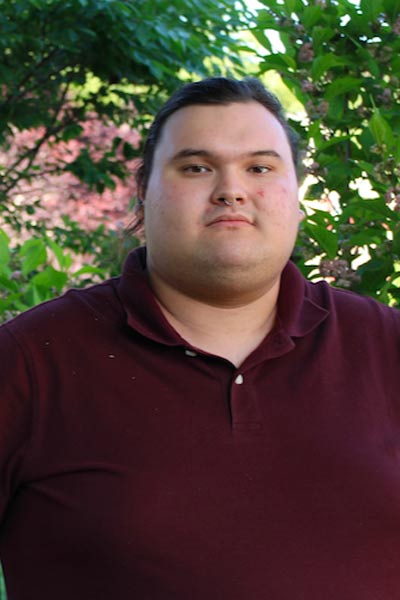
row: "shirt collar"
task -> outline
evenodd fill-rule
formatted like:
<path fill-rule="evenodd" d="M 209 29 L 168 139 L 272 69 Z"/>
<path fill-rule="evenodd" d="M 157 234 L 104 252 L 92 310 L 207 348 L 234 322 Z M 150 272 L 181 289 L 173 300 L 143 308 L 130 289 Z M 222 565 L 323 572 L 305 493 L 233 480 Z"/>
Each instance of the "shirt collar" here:
<path fill-rule="evenodd" d="M 130 253 L 126 260 L 118 286 L 118 293 L 127 315 L 128 325 L 144 336 L 157 342 L 172 346 L 188 344 L 169 323 L 163 314 L 155 298 L 151 288 L 146 267 L 146 247 L 139 247 Z M 313 284 L 307 281 L 293 263 L 289 262 L 282 273 L 278 302 L 277 319 L 274 329 L 268 337 L 280 340 L 281 353 L 294 345 L 289 339 L 305 336 L 320 324 L 328 316 L 329 312 L 323 305 L 321 295 Z"/>
<path fill-rule="evenodd" d="M 139 247 L 131 252 L 126 259 L 118 286 L 118 293 L 123 306 L 126 312 L 128 325 L 144 336 L 157 342 L 167 345 L 187 345 L 183 339 L 169 323 L 163 314 L 156 300 L 150 284 L 146 264 L 146 247 Z"/>
<path fill-rule="evenodd" d="M 306 280 L 295 265 L 290 261 L 286 266 L 282 274 L 278 303 L 278 315 L 281 325 L 291 337 L 302 337 L 306 335 L 321 323 L 328 316 L 329 312 L 322 304 L 322 300 L 320 294 L 315 285 Z"/>

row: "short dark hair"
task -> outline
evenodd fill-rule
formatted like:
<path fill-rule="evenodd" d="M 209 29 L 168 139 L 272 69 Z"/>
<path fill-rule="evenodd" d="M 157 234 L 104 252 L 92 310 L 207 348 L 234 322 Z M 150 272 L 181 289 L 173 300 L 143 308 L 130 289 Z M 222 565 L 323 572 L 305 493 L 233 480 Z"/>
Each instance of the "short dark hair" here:
<path fill-rule="evenodd" d="M 273 114 L 283 128 L 287 136 L 291 149 L 294 164 L 297 171 L 299 160 L 298 135 L 289 125 L 283 113 L 282 105 L 274 94 L 268 91 L 258 79 L 249 77 L 242 80 L 222 77 L 211 77 L 193 83 L 189 83 L 178 89 L 161 108 L 155 118 L 150 128 L 144 146 L 141 163 L 136 172 L 136 180 L 139 197 L 143 196 L 146 190 L 153 165 L 154 153 L 161 136 L 164 125 L 168 118 L 179 109 L 192 105 L 225 105 L 233 103 L 257 101 Z"/>

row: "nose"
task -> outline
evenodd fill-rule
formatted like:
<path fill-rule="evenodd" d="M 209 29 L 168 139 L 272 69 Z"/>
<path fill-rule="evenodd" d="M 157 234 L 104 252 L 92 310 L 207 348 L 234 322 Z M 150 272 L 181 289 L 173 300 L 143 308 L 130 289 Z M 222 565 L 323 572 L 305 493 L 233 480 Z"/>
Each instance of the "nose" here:
<path fill-rule="evenodd" d="M 238 178 L 231 175 L 229 176 L 220 177 L 216 184 L 212 194 L 211 200 L 215 204 L 231 206 L 239 204 L 241 205 L 246 202 L 247 195 L 243 188 Z"/>

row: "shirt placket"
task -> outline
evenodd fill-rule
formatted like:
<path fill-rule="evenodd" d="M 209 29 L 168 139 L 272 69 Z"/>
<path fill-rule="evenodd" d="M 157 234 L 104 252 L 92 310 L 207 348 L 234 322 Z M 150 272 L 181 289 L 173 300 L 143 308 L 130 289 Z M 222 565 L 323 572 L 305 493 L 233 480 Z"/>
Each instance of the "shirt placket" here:
<path fill-rule="evenodd" d="M 261 421 L 261 417 L 256 397 L 249 372 L 245 373 L 239 370 L 235 372 L 230 384 L 230 402 L 233 431 L 237 432 L 244 431 L 255 431 L 260 429 L 262 425 Z"/>

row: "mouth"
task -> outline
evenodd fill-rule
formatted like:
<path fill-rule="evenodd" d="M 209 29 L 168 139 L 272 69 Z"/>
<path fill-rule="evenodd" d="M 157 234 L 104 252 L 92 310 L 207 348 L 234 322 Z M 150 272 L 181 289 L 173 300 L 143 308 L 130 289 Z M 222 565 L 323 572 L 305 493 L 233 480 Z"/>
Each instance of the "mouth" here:
<path fill-rule="evenodd" d="M 253 225 L 249 218 L 244 215 L 238 214 L 230 214 L 228 215 L 221 215 L 215 218 L 207 224 L 208 226 L 219 225 L 223 226 L 224 225 Z"/>

